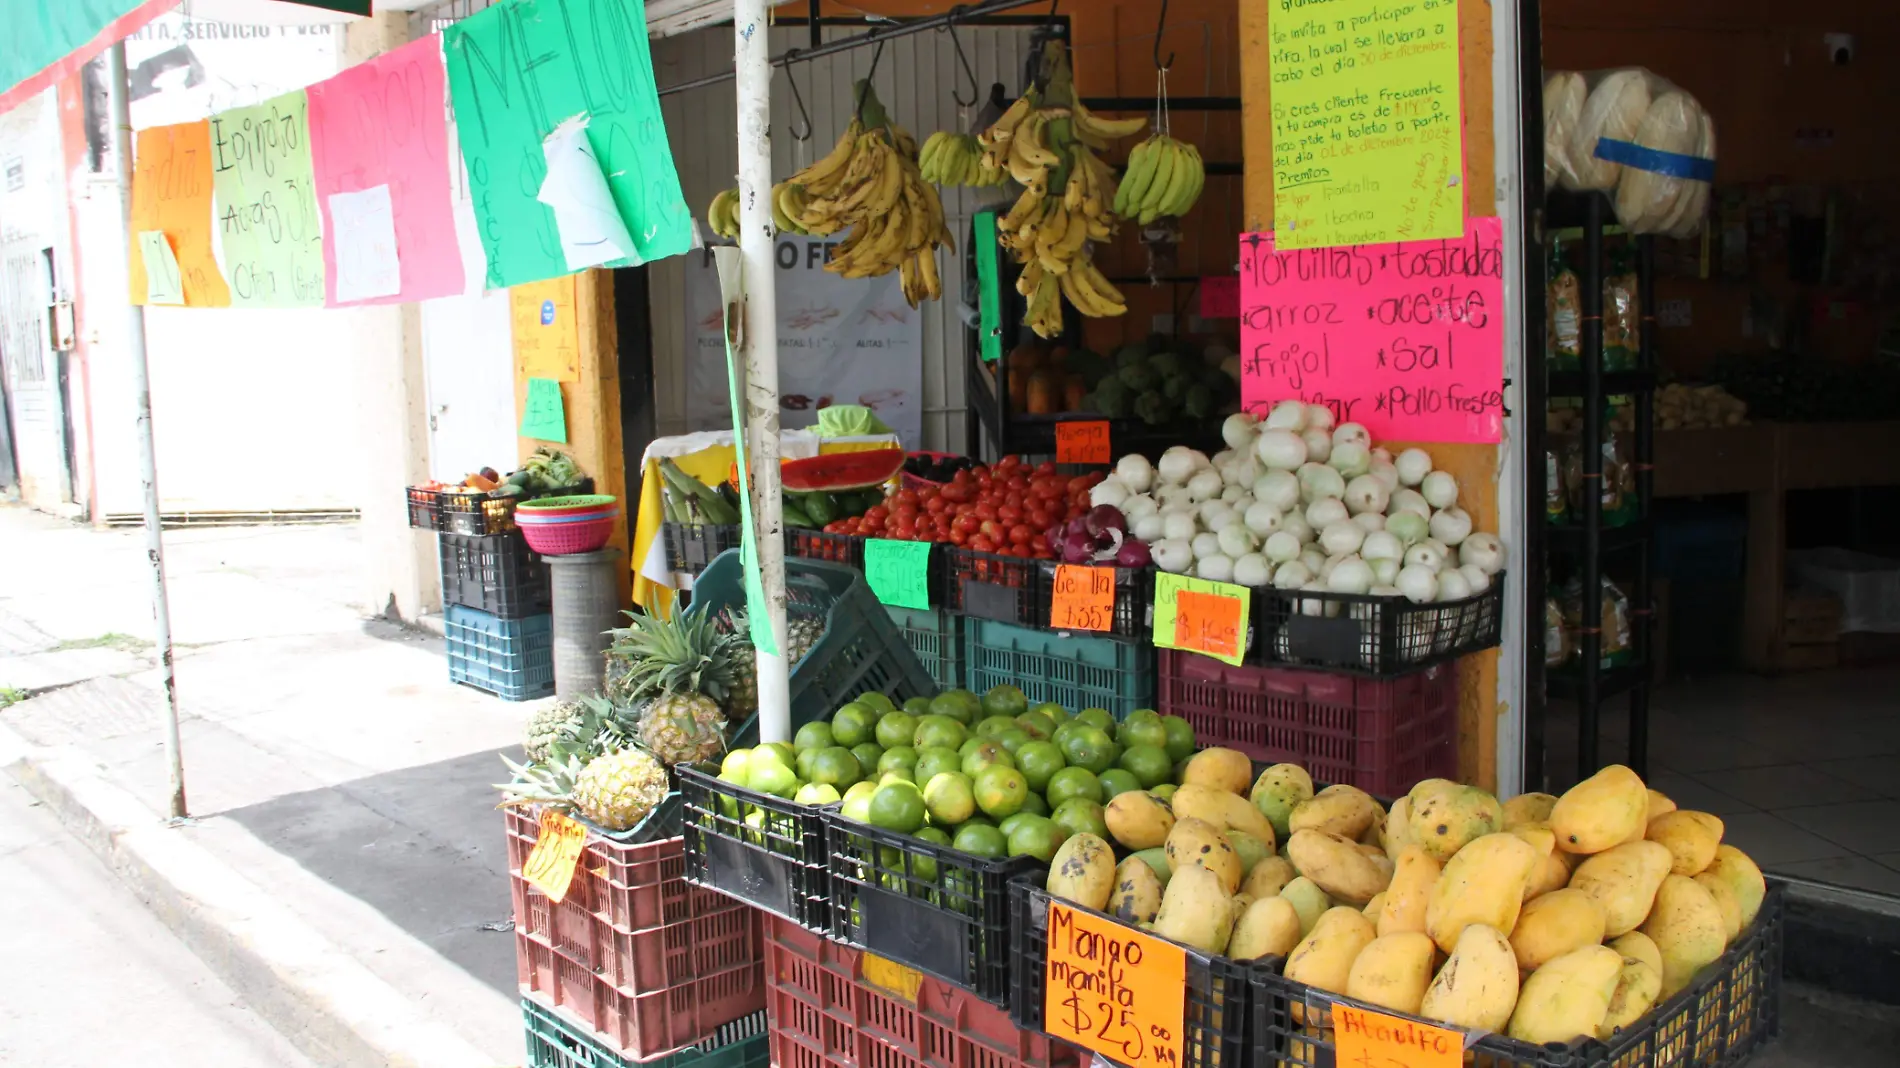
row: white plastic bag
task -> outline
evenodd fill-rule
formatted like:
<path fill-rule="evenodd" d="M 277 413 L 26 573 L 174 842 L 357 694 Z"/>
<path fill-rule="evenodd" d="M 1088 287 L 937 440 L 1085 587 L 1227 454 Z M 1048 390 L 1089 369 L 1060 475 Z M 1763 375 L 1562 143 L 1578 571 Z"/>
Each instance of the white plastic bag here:
<path fill-rule="evenodd" d="M 1553 178 L 1566 190 L 1603 193 L 1610 194 L 1618 221 L 1631 232 L 1687 237 L 1701 231 L 1707 212 L 1716 151 L 1714 122 L 1691 94 L 1643 68 L 1625 68 L 1587 73 L 1555 72 L 1544 83 L 1546 184 Z"/>

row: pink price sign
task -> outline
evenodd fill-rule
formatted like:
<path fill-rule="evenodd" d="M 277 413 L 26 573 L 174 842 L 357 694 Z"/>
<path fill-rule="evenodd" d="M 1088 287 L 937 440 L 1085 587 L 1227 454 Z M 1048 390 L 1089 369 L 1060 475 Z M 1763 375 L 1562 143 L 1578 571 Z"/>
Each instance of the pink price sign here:
<path fill-rule="evenodd" d="M 1277 251 L 1271 234 L 1244 234 L 1239 238 L 1242 399 L 1248 409 L 1262 415 L 1277 401 L 1294 398 L 1332 408 L 1337 421 L 1363 423 L 1376 441 L 1499 442 L 1504 418 L 1502 362 L 1503 324 L 1501 225 L 1498 218 L 1471 218 L 1463 238 Z"/>

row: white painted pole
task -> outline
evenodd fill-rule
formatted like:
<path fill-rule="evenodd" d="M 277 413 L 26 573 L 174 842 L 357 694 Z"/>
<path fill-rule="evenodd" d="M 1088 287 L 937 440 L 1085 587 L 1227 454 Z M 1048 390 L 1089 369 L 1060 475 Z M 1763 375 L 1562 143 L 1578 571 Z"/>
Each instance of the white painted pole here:
<path fill-rule="evenodd" d="M 127 324 L 137 410 L 136 433 L 139 446 L 147 556 L 150 568 L 155 639 L 165 703 L 164 743 L 170 781 L 169 816 L 179 820 L 188 816 L 182 760 L 167 589 L 164 566 L 143 305 L 131 305 Z M 108 77 L 114 154 L 117 162 L 128 261 L 136 236 L 131 232 L 133 155 L 125 47 L 122 40 L 110 48 Z"/>
<path fill-rule="evenodd" d="M 790 742 L 789 673 L 786 651 L 785 575 L 780 470 L 780 416 L 775 279 L 775 231 L 770 201 L 772 182 L 769 25 L 767 0 L 734 0 L 740 242 L 745 303 L 742 307 L 739 350 L 746 372 L 745 395 L 751 501 L 763 593 L 779 655 L 757 655 L 760 742 Z"/>

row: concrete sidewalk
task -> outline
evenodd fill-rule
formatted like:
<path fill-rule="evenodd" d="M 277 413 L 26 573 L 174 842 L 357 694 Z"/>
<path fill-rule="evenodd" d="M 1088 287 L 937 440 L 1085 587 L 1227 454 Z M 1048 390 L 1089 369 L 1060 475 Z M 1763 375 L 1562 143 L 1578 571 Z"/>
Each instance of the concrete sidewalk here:
<path fill-rule="evenodd" d="M 143 544 L 139 531 L 94 531 L 16 507 L 0 507 L 0 540 L 7 566 L 0 582 L 0 763 L 36 793 L 262 1014 L 321 1063 L 518 1064 L 523 1057 L 505 855 L 493 784 L 506 772 L 493 753 L 515 746 L 531 705 L 507 703 L 449 683 L 440 639 L 369 617 L 369 608 L 348 602 L 362 561 L 354 526 L 190 529 L 166 533 L 187 790 L 193 821 L 171 828 L 160 819 L 168 796 Z"/>

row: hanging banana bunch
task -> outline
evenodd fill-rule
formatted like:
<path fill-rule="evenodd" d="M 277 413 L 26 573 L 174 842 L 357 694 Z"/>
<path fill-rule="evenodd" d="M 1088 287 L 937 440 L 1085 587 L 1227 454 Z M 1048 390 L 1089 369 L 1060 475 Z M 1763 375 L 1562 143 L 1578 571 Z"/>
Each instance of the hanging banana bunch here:
<path fill-rule="evenodd" d="M 924 143 L 920 159 L 921 170 L 925 180 L 942 186 L 994 187 L 1002 184 L 1008 175 L 1002 168 L 988 165 L 983 147 L 976 138 L 968 134 L 940 131 L 931 135 Z"/>
<path fill-rule="evenodd" d="M 1134 148 L 1129 157 L 1115 205 L 1116 214 L 1145 226 L 1160 218 L 1183 217 L 1198 200 L 1205 182 L 1204 165 L 1198 149 L 1192 144 L 1171 137 L 1171 118 L 1167 101 L 1166 68 L 1157 70 L 1157 132 Z"/>
<path fill-rule="evenodd" d="M 736 240 L 741 232 L 738 216 L 738 187 L 732 187 L 718 193 L 710 204 L 707 211 L 707 220 L 710 227 L 717 236 L 730 240 Z"/>

